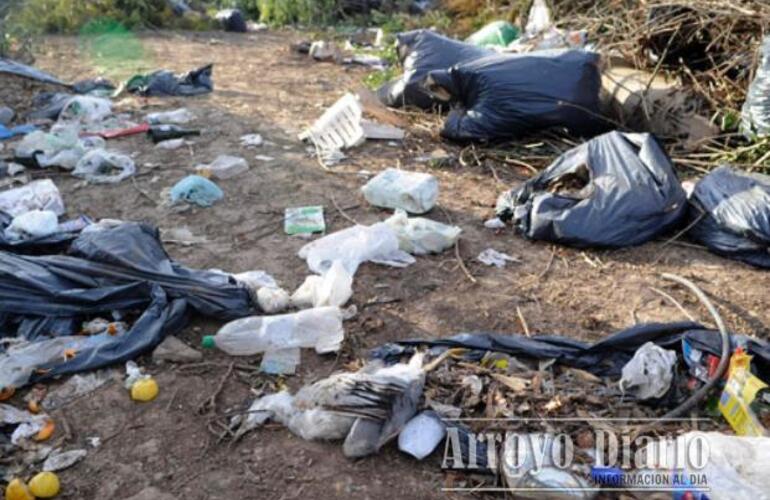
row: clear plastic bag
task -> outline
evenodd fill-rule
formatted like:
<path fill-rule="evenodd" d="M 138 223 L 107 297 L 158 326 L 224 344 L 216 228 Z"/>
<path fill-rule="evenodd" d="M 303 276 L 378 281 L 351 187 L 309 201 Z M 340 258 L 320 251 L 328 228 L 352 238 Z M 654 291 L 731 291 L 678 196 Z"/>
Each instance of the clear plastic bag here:
<path fill-rule="evenodd" d="M 100 149 L 94 149 L 85 154 L 78 162 L 72 173 L 75 176 L 83 178 L 92 183 L 117 183 L 135 174 L 135 166 L 133 160 L 128 156 Z"/>

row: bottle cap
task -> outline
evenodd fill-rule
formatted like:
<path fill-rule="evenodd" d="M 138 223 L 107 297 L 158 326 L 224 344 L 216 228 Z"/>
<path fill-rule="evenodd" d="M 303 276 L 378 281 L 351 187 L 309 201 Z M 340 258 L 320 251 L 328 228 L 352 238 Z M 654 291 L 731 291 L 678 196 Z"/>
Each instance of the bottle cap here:
<path fill-rule="evenodd" d="M 208 349 L 214 348 L 215 346 L 214 336 L 208 335 L 203 337 L 202 342 L 202 347 Z"/>

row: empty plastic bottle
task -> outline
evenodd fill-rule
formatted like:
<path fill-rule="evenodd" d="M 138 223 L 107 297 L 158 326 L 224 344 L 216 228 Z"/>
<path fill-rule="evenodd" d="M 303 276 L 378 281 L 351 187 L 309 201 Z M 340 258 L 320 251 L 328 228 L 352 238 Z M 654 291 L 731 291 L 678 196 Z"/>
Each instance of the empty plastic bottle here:
<path fill-rule="evenodd" d="M 215 346 L 230 355 L 252 355 L 265 352 L 295 348 L 315 348 L 316 352 L 323 353 L 337 351 L 344 337 L 344 332 L 342 324 L 342 311 L 337 307 L 320 307 L 289 314 L 270 316 L 253 316 L 239 319 L 226 324 L 213 336 L 204 336 L 202 344 L 204 348 L 211 348 Z"/>

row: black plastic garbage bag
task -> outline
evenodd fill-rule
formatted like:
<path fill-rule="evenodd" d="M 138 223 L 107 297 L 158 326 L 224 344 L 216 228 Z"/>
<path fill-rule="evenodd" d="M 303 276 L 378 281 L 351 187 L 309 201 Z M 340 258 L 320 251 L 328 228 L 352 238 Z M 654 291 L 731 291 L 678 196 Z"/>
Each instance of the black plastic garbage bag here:
<path fill-rule="evenodd" d="M 82 94 L 82 95 L 95 93 L 102 93 L 106 95 L 112 92 L 116 89 L 115 85 L 110 81 L 102 77 L 98 77 L 96 78 L 86 79 L 75 82 L 72 86 L 73 91 L 78 94 Z"/>
<path fill-rule="evenodd" d="M 238 9 L 227 9 L 217 12 L 215 17 L 222 27 L 222 29 L 228 32 L 234 32 L 243 33 L 247 32 L 247 27 L 246 20 L 242 12 Z"/>
<path fill-rule="evenodd" d="M 710 173 L 698 182 L 690 198 L 689 217 L 693 225 L 687 233 L 693 240 L 708 247 L 714 253 L 745 262 L 758 267 L 770 268 L 770 176 L 736 171 L 727 166 L 721 166 Z"/>
<path fill-rule="evenodd" d="M 551 241 L 579 247 L 621 247 L 641 244 L 679 224 L 687 209 L 686 197 L 669 158 L 653 136 L 646 134 L 630 134 L 613 131 L 594 138 L 566 152 L 545 170 L 516 189 L 501 195 L 497 205 L 498 218 L 512 221 L 517 230 L 530 239 Z"/>
<path fill-rule="evenodd" d="M 41 92 L 34 97 L 32 101 L 33 110 L 27 114 L 27 118 L 31 120 L 43 120 L 41 119 L 57 120 L 64 107 L 73 96 L 73 94 L 61 92 Z"/>
<path fill-rule="evenodd" d="M 464 333 L 444 339 L 420 339 L 406 340 L 384 345 L 373 350 L 370 356 L 390 362 L 410 353 L 417 347 L 463 348 L 468 349 L 479 359 L 487 352 L 501 352 L 512 356 L 539 359 L 555 359 L 557 363 L 585 370 L 602 377 L 621 377 L 623 367 L 640 347 L 649 341 L 661 346 L 682 353 L 682 339 L 686 338 L 692 347 L 719 356 L 721 352 L 721 336 L 718 331 L 709 330 L 695 322 L 678 322 L 665 324 L 660 323 L 640 324 L 620 331 L 604 339 L 592 344 L 565 337 L 549 335 L 538 335 L 530 337 L 517 334 L 510 335 L 486 333 Z M 739 336 L 731 336 L 733 350 L 738 344 L 737 340 L 741 339 L 750 354 L 754 355 L 754 364 L 763 374 L 770 369 L 770 345 L 762 341 Z"/>
<path fill-rule="evenodd" d="M 213 92 L 213 81 L 212 77 L 213 63 L 183 74 L 177 75 L 167 70 L 159 70 L 147 75 L 138 75 L 131 78 L 125 85 L 126 91 L 146 96 L 193 96 Z"/>
<path fill-rule="evenodd" d="M 518 137 L 552 127 L 564 127 L 575 135 L 591 136 L 606 128 L 605 121 L 601 119 L 599 94 L 601 87 L 598 53 L 579 50 L 551 50 L 520 54 L 496 54 L 461 63 L 446 69 L 431 71 L 424 84 L 434 98 L 454 105 L 444 124 L 441 136 L 458 141 L 486 141 Z"/>
<path fill-rule="evenodd" d="M 54 76 L 38 69 L 9 59 L 0 58 L 0 73 L 7 73 L 47 83 L 66 85 L 66 84 Z"/>
<path fill-rule="evenodd" d="M 40 368 L 33 379 L 92 369 L 129 359 L 157 345 L 165 335 L 183 327 L 190 311 L 226 321 L 255 313 L 247 289 L 235 282 L 231 276 L 218 272 L 189 269 L 171 260 L 163 248 L 156 229 L 135 223 L 126 223 L 113 228 L 83 232 L 71 245 L 67 255 L 26 256 L 0 250 L 0 331 L 5 335 L 38 342 L 48 342 L 51 338 L 77 335 L 83 322 L 96 317 L 136 318 L 127 333 L 83 347 L 70 359 L 63 357 Z M 3 358 L 7 354 L 0 354 L 0 373 L 3 373 Z"/>
<path fill-rule="evenodd" d="M 437 103 L 423 87 L 424 80 L 429 72 L 448 68 L 458 63 L 479 58 L 493 53 L 491 50 L 479 47 L 443 36 L 428 30 L 417 30 L 397 34 L 397 48 L 400 61 L 404 69 L 403 75 L 384 85 L 378 90 L 378 96 L 385 105 L 393 107 L 412 106 L 428 109 Z"/>

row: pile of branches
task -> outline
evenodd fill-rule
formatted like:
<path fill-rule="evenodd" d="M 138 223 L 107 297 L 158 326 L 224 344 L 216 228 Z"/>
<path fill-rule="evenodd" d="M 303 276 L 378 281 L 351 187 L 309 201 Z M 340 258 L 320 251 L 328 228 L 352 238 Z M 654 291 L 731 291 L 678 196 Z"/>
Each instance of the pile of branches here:
<path fill-rule="evenodd" d="M 589 40 L 595 40 L 599 49 L 606 54 L 618 54 L 641 70 L 667 73 L 678 77 L 706 102 L 712 112 L 726 114 L 739 112 L 757 64 L 758 50 L 762 38 L 770 32 L 770 3 L 765 0 L 684 0 L 673 1 L 657 0 L 646 2 L 621 0 L 588 1 L 584 0 L 555 0 L 554 6 L 556 22 L 564 21 L 570 28 L 587 30 Z"/>

